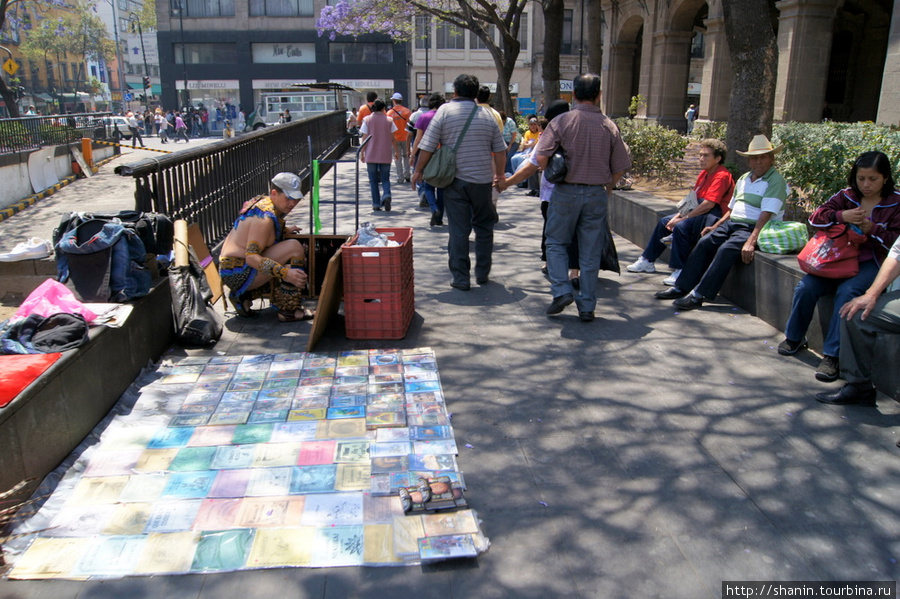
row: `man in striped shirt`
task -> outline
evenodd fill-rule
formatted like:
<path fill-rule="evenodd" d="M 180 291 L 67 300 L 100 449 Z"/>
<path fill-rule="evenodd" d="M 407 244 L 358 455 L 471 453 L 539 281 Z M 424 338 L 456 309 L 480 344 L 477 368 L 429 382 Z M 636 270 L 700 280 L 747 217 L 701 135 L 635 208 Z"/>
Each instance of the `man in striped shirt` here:
<path fill-rule="evenodd" d="M 758 236 L 767 222 L 781 220 L 785 201 L 789 193 L 787 183 L 774 167 L 775 155 L 778 151 L 764 135 L 756 135 L 750 143 L 747 151 L 737 153 L 748 158 L 750 171 L 739 178 L 735 186 L 734 195 L 725 214 L 714 224 L 703 229 L 701 239 L 690 255 L 674 287 L 655 293 L 657 299 L 674 299 L 674 306 L 682 310 L 689 310 L 701 307 L 705 300 L 714 300 L 730 270 L 739 258 L 747 265 L 753 260 Z"/>
<path fill-rule="evenodd" d="M 460 141 L 456 156 L 456 174 L 454 180 L 444 190 L 444 202 L 449 228 L 448 254 L 453 288 L 465 291 L 470 290 L 469 234 L 475 230 L 475 270 L 476 282 L 481 285 L 487 283 L 492 264 L 493 228 L 497 220 L 497 214 L 491 200 L 493 182 L 502 175 L 506 159 L 506 148 L 501 131 L 493 117 L 475 103 L 480 81 L 474 76 L 462 74 L 454 82 L 454 98 L 439 108 L 419 143 L 419 154 L 412 180 L 413 188 L 422 180 L 424 170 L 438 146 L 452 148 Z M 471 116 L 471 122 L 462 139 L 461 135 Z"/>

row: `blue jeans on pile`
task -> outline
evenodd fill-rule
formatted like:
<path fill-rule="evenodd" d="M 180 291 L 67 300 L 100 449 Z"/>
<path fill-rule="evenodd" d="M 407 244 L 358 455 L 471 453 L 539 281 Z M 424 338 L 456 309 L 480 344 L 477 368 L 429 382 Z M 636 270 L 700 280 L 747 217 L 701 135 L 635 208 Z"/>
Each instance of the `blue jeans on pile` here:
<path fill-rule="evenodd" d="M 579 312 L 593 312 L 596 305 L 596 291 L 601 254 L 603 250 L 601 236 L 607 219 L 608 199 L 604 185 L 575 185 L 562 183 L 556 185 L 548 208 L 546 228 L 546 249 L 548 274 L 551 284 L 551 293 L 554 298 L 567 294 L 575 294 L 568 276 L 569 257 L 568 250 L 577 232 L 577 242 L 579 251 L 580 289 L 575 299 Z"/>
<path fill-rule="evenodd" d="M 391 164 L 367 163 L 367 168 L 372 198 L 373 207 L 378 208 L 383 206 L 384 198 L 391 197 L 390 172 Z M 379 184 L 380 184 L 384 193 L 379 194 Z"/>
<path fill-rule="evenodd" d="M 831 279 L 809 274 L 805 275 L 796 286 L 793 297 L 791 311 L 785 327 L 785 337 L 792 341 L 800 341 L 805 337 L 819 298 L 828 293 L 834 293 L 834 303 L 823 345 L 823 355 L 838 357 L 840 349 L 840 310 L 843 305 L 855 297 L 863 294 L 875 279 L 879 268 L 874 259 L 860 263 L 860 272 L 854 277 L 847 279 Z"/>

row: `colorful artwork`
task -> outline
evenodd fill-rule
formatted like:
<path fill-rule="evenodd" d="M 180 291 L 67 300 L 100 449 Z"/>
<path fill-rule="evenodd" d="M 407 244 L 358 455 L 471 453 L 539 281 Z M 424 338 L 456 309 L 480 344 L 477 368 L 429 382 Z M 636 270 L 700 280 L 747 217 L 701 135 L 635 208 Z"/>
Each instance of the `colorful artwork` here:
<path fill-rule="evenodd" d="M 434 353 L 428 348 L 408 350 L 356 350 L 331 354 L 315 353 L 187 358 L 161 368 L 133 408 L 116 417 L 103 433 L 99 444 L 84 452 L 72 468 L 75 483 L 57 489 L 40 514 L 51 526 L 19 542 L 20 554 L 6 556 L 13 564 L 10 579 L 64 578 L 69 579 L 111 578 L 134 575 L 221 572 L 262 568 L 408 565 L 430 560 L 478 555 L 489 547 L 473 511 L 466 509 L 437 514 L 404 514 L 398 489 L 415 486 L 422 477 L 441 476 L 447 488 L 465 488 L 455 457 L 457 449 L 441 389 Z"/>

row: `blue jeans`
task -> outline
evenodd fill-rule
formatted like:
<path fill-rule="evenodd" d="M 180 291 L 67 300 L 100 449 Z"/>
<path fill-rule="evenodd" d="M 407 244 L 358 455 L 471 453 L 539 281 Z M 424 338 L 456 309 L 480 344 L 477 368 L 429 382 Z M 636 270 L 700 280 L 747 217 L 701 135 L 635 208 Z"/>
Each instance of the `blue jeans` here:
<path fill-rule="evenodd" d="M 722 213 L 720 205 L 716 205 L 710 212 L 679 222 L 671 232 L 667 228 L 667 224 L 674 215 L 663 217 L 658 223 L 652 234 L 642 255 L 649 262 L 655 262 L 667 247 L 660 240 L 671 233 L 673 237 L 669 261 L 669 266 L 673 269 L 682 269 L 694 247 L 700 239 L 702 229 L 715 223 Z"/>
<path fill-rule="evenodd" d="M 391 197 L 390 174 L 390 164 L 374 163 L 367 163 L 367 169 L 372 197 L 372 201 L 373 207 L 381 207 L 384 202 L 384 198 Z M 379 193 L 379 182 L 384 192 L 380 195 Z"/>
<path fill-rule="evenodd" d="M 741 259 L 741 249 L 752 233 L 754 225 L 727 221 L 714 231 L 701 238 L 691 253 L 674 288 L 686 292 L 694 290 L 704 298 L 711 301 L 715 299 L 729 272 L 736 262 Z"/>
<path fill-rule="evenodd" d="M 546 245 L 548 276 L 551 282 L 551 293 L 554 298 L 567 294 L 574 294 L 568 275 L 568 248 L 577 232 L 581 288 L 575 299 L 579 312 L 592 312 L 596 305 L 596 291 L 602 247 L 601 234 L 606 224 L 608 204 L 605 186 L 572 185 L 563 183 L 556 185 L 548 208 L 546 230 Z"/>
<path fill-rule="evenodd" d="M 831 279 L 809 274 L 805 275 L 797 285 L 793 295 L 791 311 L 785 327 L 786 339 L 793 341 L 799 341 L 803 339 L 810 323 L 819 298 L 828 293 L 834 293 L 834 303 L 823 345 L 823 355 L 838 357 L 840 350 L 840 310 L 843 305 L 855 297 L 862 295 L 875 279 L 879 268 L 874 259 L 860 263 L 860 272 L 854 277 L 847 279 Z"/>
<path fill-rule="evenodd" d="M 439 213 L 443 216 L 444 208 L 444 199 L 443 188 L 436 188 L 423 181 L 420 184 L 422 192 L 427 200 L 429 207 L 432 213 Z"/>

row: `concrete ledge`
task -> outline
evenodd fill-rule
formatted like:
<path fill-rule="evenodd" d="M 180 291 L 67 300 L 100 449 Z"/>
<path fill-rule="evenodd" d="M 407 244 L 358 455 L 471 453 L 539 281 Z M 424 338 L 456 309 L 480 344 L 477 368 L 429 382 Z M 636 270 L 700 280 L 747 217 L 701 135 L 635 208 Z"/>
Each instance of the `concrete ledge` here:
<path fill-rule="evenodd" d="M 794 288 L 804 274 L 800 269 L 795 255 L 775 255 L 758 252 L 752 264 L 746 265 L 740 263 L 733 268 L 721 290 L 720 295 L 779 330 L 783 331 L 789 314 Z M 643 248 L 660 218 L 674 212 L 674 204 L 670 201 L 641 191 L 615 191 L 611 197 L 609 210 L 610 226 L 616 233 Z M 828 315 L 830 315 L 832 303 L 830 298 L 822 298 L 807 334 L 811 348 L 821 353 L 823 341 L 823 329 L 827 329 Z M 661 257 L 657 264 L 665 265 L 668 259 L 668 250 Z"/>
<path fill-rule="evenodd" d="M 31 494 L 43 478 L 65 459 L 106 414 L 149 361 L 156 360 L 171 343 L 173 338 L 170 289 L 167 279 L 161 279 L 148 296 L 134 302 L 134 310 L 122 328 L 97 327 L 91 331 L 89 341 L 80 348 L 65 353 L 56 363 L 5 407 L 0 409 L 0 490 L 5 490 L 28 478 L 36 479 L 18 495 L 24 499 Z"/>

